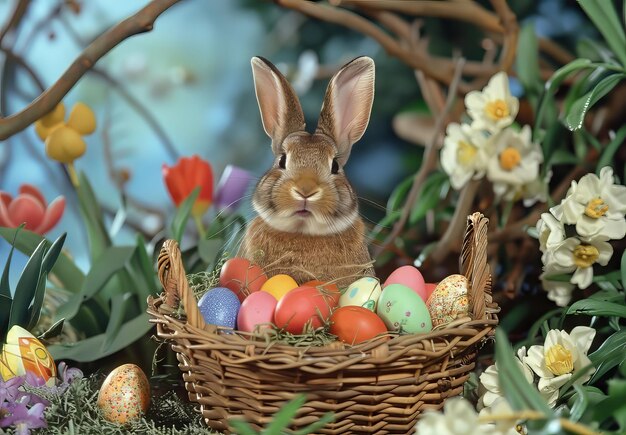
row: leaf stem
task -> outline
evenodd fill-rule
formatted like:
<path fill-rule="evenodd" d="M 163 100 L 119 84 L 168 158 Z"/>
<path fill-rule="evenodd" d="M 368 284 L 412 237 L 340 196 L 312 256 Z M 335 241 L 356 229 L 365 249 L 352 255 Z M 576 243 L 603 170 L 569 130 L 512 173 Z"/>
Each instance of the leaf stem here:
<path fill-rule="evenodd" d="M 70 179 L 74 188 L 78 189 L 80 184 L 78 176 L 73 163 L 74 162 L 66 164 L 66 165 Z"/>
<path fill-rule="evenodd" d="M 200 215 L 195 215 L 194 213 L 193 218 L 195 223 L 199 234 L 200 238 L 204 238 L 206 234 L 206 230 L 204 225 L 202 221 L 202 216 Z"/>

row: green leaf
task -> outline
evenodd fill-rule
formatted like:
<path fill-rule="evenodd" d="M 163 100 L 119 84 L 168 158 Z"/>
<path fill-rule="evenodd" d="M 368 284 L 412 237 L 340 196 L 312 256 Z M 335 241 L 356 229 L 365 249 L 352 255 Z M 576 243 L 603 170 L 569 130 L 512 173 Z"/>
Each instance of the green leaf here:
<path fill-rule="evenodd" d="M 420 188 L 419 201 L 416 202 L 411 211 L 409 219 L 409 224 L 414 224 L 424 217 L 428 211 L 434 209 L 441 200 L 441 198 L 445 196 L 449 187 L 449 180 L 447 175 L 443 172 L 438 171 L 430 174 Z"/>
<path fill-rule="evenodd" d="M 34 296 L 32 304 L 29 308 L 29 316 L 28 325 L 26 329 L 30 330 L 35 327 L 39 320 L 42 306 L 44 300 L 46 287 L 45 284 L 48 275 L 58 258 L 66 238 L 67 233 L 65 233 L 56 239 L 44 256 L 42 264 L 41 277 L 43 279 L 44 285 L 39 286 Z"/>
<path fill-rule="evenodd" d="M 23 228 L 23 224 L 15 230 L 11 244 L 11 246 L 7 260 L 4 267 L 2 276 L 0 279 L 0 298 L 8 299 L 10 301 L 12 300 L 11 293 L 9 278 L 10 274 L 10 267 L 16 243 L 16 239 L 19 232 Z"/>
<path fill-rule="evenodd" d="M 397 210 L 401 210 L 402 206 L 406 200 L 406 197 L 413 183 L 414 175 L 410 175 L 394 188 L 389 197 L 387 204 L 386 211 L 388 216 L 392 213 Z"/>
<path fill-rule="evenodd" d="M 94 296 L 109 280 L 114 275 L 124 267 L 130 259 L 134 253 L 136 248 L 135 246 L 113 246 L 106 249 L 93 263 L 91 269 L 86 277 L 81 293 L 84 299 L 88 299 Z"/>
<path fill-rule="evenodd" d="M 578 157 L 567 151 L 563 149 L 557 149 L 551 156 L 548 162 L 548 166 L 569 164 L 574 165 L 579 163 Z"/>
<path fill-rule="evenodd" d="M 541 79 L 538 58 L 539 49 L 535 29 L 533 24 L 528 24 L 523 26 L 519 34 L 518 47 L 516 59 L 516 70 L 520 81 L 524 87 L 528 96 L 532 98 L 536 104 L 536 98 L 540 95 L 542 88 L 543 80 Z"/>
<path fill-rule="evenodd" d="M 61 252 L 52 269 L 51 272 L 61 283 L 65 289 L 73 293 L 77 293 L 82 286 L 84 278 L 84 274 L 69 257 L 66 253 Z M 25 230 L 18 231 L 14 228 L 0 227 L 0 236 L 9 242 L 14 238 L 16 239 L 14 246 L 21 252 L 29 256 L 33 253 L 35 249 L 44 238 L 38 234 Z"/>
<path fill-rule="evenodd" d="M 15 247 L 15 237 L 14 237 L 5 266 L 3 270 L 2 276 L 0 279 L 0 352 L 2 348 L 2 344 L 5 340 L 8 330 L 9 320 L 13 302 L 11 294 L 10 283 L 9 281 L 10 267 L 12 261 L 12 257 Z M 17 236 L 18 229 L 14 235 Z"/>
<path fill-rule="evenodd" d="M 103 220 L 104 215 L 93 190 L 86 176 L 82 172 L 79 177 L 79 186 L 77 190 L 80 211 L 85 223 L 89 240 L 90 252 L 92 260 L 98 258 L 106 248 L 111 247 L 111 241 Z"/>
<path fill-rule="evenodd" d="M 132 303 L 132 298 L 133 294 L 130 292 L 124 292 L 126 293 L 114 295 L 111 301 L 110 319 L 105 332 L 106 337 L 102 345 L 102 351 L 106 352 L 109 348 L 118 334 L 126 315 L 128 308 Z"/>
<path fill-rule="evenodd" d="M 44 340 L 50 339 L 58 336 L 61 334 L 64 324 L 65 319 L 60 319 L 60 320 L 56 322 L 51 326 L 44 332 L 38 336 L 39 339 Z"/>
<path fill-rule="evenodd" d="M 567 128 L 573 131 L 582 128 L 584 118 L 589 109 L 594 105 L 609 92 L 622 80 L 626 77 L 626 74 L 612 74 L 603 79 L 589 92 L 574 102 L 566 116 L 565 121 Z"/>
<path fill-rule="evenodd" d="M 626 66 L 626 36 L 620 22 L 612 1 L 584 0 L 578 0 L 579 4 L 603 36 L 609 46 L 620 61 L 622 66 Z"/>
<path fill-rule="evenodd" d="M 571 407 L 570 416 L 570 420 L 575 422 L 579 421 L 586 410 L 589 404 L 589 400 L 586 392 L 581 385 L 573 385 L 574 389 L 576 390 L 575 401 Z"/>
<path fill-rule="evenodd" d="M 606 399 L 594 406 L 594 413 L 593 418 L 595 422 L 601 423 L 613 418 L 618 424 L 621 430 L 626 428 L 626 380 L 620 379 L 613 379 L 608 381 L 609 388 L 608 389 L 609 394 Z"/>
<path fill-rule="evenodd" d="M 596 368 L 596 370 L 590 379 L 589 384 L 594 384 L 600 379 L 609 371 L 624 361 L 624 356 L 626 353 L 626 330 L 623 329 L 609 336 L 596 351 L 589 355 L 589 358 Z"/>
<path fill-rule="evenodd" d="M 200 192 L 200 187 L 196 187 L 186 199 L 182 203 L 177 209 L 172 222 L 171 227 L 174 239 L 180 243 L 186 227 L 193 206 Z"/>
<path fill-rule="evenodd" d="M 622 286 L 626 288 L 626 250 L 625 250 L 622 255 L 621 260 L 621 265 L 620 270 L 621 280 Z"/>
<path fill-rule="evenodd" d="M 283 405 L 279 411 L 273 415 L 272 420 L 262 432 L 263 435 L 271 435 L 281 433 L 283 429 L 288 427 L 292 419 L 296 416 L 299 409 L 303 406 L 306 401 L 306 395 L 300 394 L 290 401 Z"/>
<path fill-rule="evenodd" d="M 258 435 L 258 432 L 253 429 L 246 421 L 240 419 L 240 417 L 229 420 L 229 425 L 234 429 L 234 433 L 238 435 Z"/>
<path fill-rule="evenodd" d="M 42 265 L 44 256 L 48 242 L 44 239 L 39 244 L 28 261 L 22 272 L 16 287 L 9 318 L 9 329 L 14 325 L 27 326 L 29 318 L 28 309 L 32 301 L 40 286 L 45 286 L 45 275 L 42 283 Z"/>
<path fill-rule="evenodd" d="M 626 138 L 626 125 L 623 125 L 618 131 L 613 139 L 607 145 L 601 155 L 598 161 L 596 173 L 599 175 L 602 168 L 606 166 L 612 166 L 614 156 L 617 151 L 623 143 Z"/>
<path fill-rule="evenodd" d="M 590 299 L 584 299 L 576 302 L 570 306 L 567 312 L 568 315 L 580 315 L 580 314 L 592 316 L 598 316 L 609 317 L 614 316 L 624 318 L 626 318 L 626 305 L 612 302 Z"/>
<path fill-rule="evenodd" d="M 135 318 L 124 323 L 119 330 L 119 332 L 111 344 L 106 352 L 101 351 L 102 346 L 106 338 L 106 334 L 102 333 L 75 343 L 61 345 L 57 344 L 48 346 L 49 351 L 55 360 L 68 359 L 79 362 L 88 362 L 97 360 L 114 353 L 128 346 L 142 337 L 153 327 L 149 322 L 149 315 L 145 313 Z"/>
<path fill-rule="evenodd" d="M 510 344 L 504 331 L 498 328 L 496 331 L 496 359 L 499 369 L 498 378 L 501 389 L 512 408 L 517 411 L 528 410 L 535 410 L 543 413 L 547 418 L 552 416 L 553 412 L 541 396 L 534 385 L 528 383 L 515 360 L 514 354 Z"/>

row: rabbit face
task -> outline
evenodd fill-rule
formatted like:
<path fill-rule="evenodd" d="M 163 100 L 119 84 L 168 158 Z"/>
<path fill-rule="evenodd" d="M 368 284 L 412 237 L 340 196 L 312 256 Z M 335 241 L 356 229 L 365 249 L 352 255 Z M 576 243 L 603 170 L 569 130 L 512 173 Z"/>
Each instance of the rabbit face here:
<path fill-rule="evenodd" d="M 279 231 L 309 235 L 326 235 L 340 233 L 354 225 L 358 217 L 358 206 L 356 197 L 343 171 L 353 144 L 361 138 L 369 121 L 374 92 L 374 65 L 372 59 L 365 57 L 357 58 L 338 71 L 328 85 L 317 128 L 314 134 L 306 133 L 303 113 L 297 97 L 290 84 L 274 65 L 264 59 L 256 57 L 252 59 L 255 88 L 265 132 L 272 140 L 272 150 L 275 156 L 273 167 L 260 179 L 253 197 L 253 206 L 261 218 L 271 227 Z"/>
<path fill-rule="evenodd" d="M 296 232 L 311 235 L 326 235 L 345 231 L 358 217 L 358 213 L 356 197 L 337 160 L 337 147 L 331 139 L 323 134 L 310 134 L 303 132 L 292 134 L 285 139 L 280 154 L 275 158 L 273 167 L 260 180 L 253 198 L 253 206 L 259 215 L 273 228 L 287 232 Z"/>

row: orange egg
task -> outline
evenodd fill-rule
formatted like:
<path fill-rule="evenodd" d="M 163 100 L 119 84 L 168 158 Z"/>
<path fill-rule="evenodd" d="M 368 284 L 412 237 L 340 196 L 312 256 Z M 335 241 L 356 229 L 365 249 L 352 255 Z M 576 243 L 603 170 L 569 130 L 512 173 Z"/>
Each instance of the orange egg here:
<path fill-rule="evenodd" d="M 314 287 L 302 286 L 288 292 L 277 304 L 274 315 L 274 324 L 278 327 L 284 329 L 293 334 L 301 334 L 306 324 L 310 321 L 312 328 L 318 328 L 324 324 L 330 315 L 331 307 L 327 299 L 322 292 Z"/>
<path fill-rule="evenodd" d="M 113 370 L 106 378 L 98 394 L 97 404 L 106 420 L 120 424 L 125 424 L 131 421 L 139 418 L 147 411 L 150 401 L 150 387 L 147 379 L 143 371 L 137 366 L 133 364 L 125 364 Z"/>
<path fill-rule="evenodd" d="M 270 278 L 262 285 L 261 290 L 262 291 L 269 293 L 277 300 L 279 300 L 286 294 L 290 291 L 298 287 L 297 282 L 291 277 L 287 275 L 283 274 L 278 274 Z"/>
<path fill-rule="evenodd" d="M 268 278 L 260 267 L 243 258 L 233 258 L 226 261 L 222 267 L 220 275 L 219 286 L 228 288 L 236 294 L 241 302 L 251 293 L 259 291 Z"/>
<path fill-rule="evenodd" d="M 337 336 L 343 342 L 353 345 L 369 340 L 379 335 L 387 332 L 387 328 L 383 320 L 374 313 L 366 308 L 357 306 L 346 306 L 336 309 L 330 318 L 331 324 L 330 329 L 330 333 Z"/>
<path fill-rule="evenodd" d="M 336 284 L 329 284 L 319 280 L 313 280 L 305 283 L 301 286 L 306 286 L 315 287 L 323 293 L 327 299 L 329 299 L 333 302 L 329 302 L 333 308 L 338 305 L 341 294 L 340 290 Z"/>

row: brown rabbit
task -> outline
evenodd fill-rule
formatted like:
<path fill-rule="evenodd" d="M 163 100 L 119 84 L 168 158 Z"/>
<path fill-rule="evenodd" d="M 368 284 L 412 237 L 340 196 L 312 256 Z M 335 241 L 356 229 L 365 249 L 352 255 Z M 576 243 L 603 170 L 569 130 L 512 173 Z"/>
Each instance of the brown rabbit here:
<path fill-rule="evenodd" d="M 251 59 L 257 98 L 265 131 L 272 140 L 272 148 L 275 158 L 273 166 L 259 181 L 253 195 L 253 206 L 258 215 L 248 226 L 239 254 L 263 267 L 269 277 L 281 273 L 291 275 L 299 284 L 314 279 L 325 281 L 335 280 L 340 287 L 346 286 L 361 276 L 374 275 L 364 235 L 365 227 L 359 215 L 357 198 L 343 171 L 353 144 L 361 138 L 368 124 L 374 95 L 374 61 L 367 57 L 359 57 L 347 64 L 333 76 L 327 89 L 316 131 L 312 134 L 305 131 L 305 121 L 299 101 L 290 84 L 274 65 L 259 56 Z"/>

